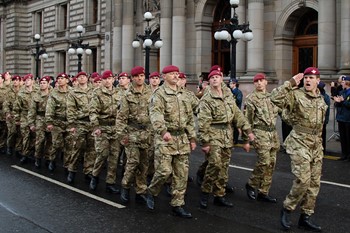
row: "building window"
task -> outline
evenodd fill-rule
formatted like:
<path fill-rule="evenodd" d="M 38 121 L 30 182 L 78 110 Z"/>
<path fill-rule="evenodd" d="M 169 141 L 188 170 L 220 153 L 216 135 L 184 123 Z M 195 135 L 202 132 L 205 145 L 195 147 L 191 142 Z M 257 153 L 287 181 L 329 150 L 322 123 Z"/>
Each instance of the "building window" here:
<path fill-rule="evenodd" d="M 34 24 L 33 23 L 34 27 L 33 30 L 34 34 L 42 34 L 43 30 L 43 12 L 41 11 L 37 12 L 35 12 L 34 15 L 34 20 L 33 18 Z"/>
<path fill-rule="evenodd" d="M 58 30 L 65 30 L 67 29 L 68 21 L 68 8 L 67 4 L 63 4 L 65 5 L 60 5 L 58 8 L 58 20 L 57 18 L 58 23 L 57 24 Z"/>
<path fill-rule="evenodd" d="M 87 22 L 85 23 L 90 24 L 97 24 L 98 20 L 98 15 L 99 9 L 98 11 L 99 5 L 99 0 L 87 0 Z"/>
<path fill-rule="evenodd" d="M 66 63 L 67 56 L 66 51 L 58 51 L 57 54 L 56 66 L 57 68 L 56 73 L 60 73 L 62 72 L 66 73 L 66 67 L 67 61 Z"/>

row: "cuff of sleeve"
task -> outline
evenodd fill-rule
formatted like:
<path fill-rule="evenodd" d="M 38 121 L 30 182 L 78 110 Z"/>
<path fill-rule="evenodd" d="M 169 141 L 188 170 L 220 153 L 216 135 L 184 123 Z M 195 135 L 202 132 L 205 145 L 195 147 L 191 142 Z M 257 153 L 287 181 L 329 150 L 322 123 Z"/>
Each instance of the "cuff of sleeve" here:
<path fill-rule="evenodd" d="M 166 129 L 165 131 L 164 129 L 163 132 L 162 130 L 160 134 L 161 136 L 162 138 L 166 132 L 167 133 Z"/>
<path fill-rule="evenodd" d="M 290 81 L 292 87 L 297 86 L 297 85 L 296 81 L 292 78 L 288 81 Z"/>

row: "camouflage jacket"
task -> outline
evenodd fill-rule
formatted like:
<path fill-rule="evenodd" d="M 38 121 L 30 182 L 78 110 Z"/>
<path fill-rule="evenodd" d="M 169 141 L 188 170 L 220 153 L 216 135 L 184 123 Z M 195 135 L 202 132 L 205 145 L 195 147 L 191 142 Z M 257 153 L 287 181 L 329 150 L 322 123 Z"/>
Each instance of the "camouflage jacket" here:
<path fill-rule="evenodd" d="M 194 126 L 194 117 L 191 103 L 188 99 L 188 95 L 180 88 L 176 91 L 172 89 L 165 83 L 154 91 L 151 99 L 150 108 L 150 117 L 153 128 L 155 132 L 155 143 L 161 154 L 171 155 L 182 154 L 189 154 L 191 150 L 190 147 L 190 141 L 194 142 L 196 138 L 196 134 Z M 172 140 L 167 142 L 162 139 L 163 135 L 168 131 L 172 136 Z"/>
<path fill-rule="evenodd" d="M 29 108 L 31 103 L 31 99 L 34 92 L 34 86 L 32 91 L 27 90 L 24 86 L 24 88 L 20 90 L 17 96 L 17 98 L 14 104 L 13 109 L 15 120 L 17 122 L 19 121 L 24 124 L 27 124 L 27 117 Z"/>
<path fill-rule="evenodd" d="M 67 120 L 66 115 L 66 109 L 67 105 L 66 104 L 67 100 L 67 96 L 70 88 L 69 88 L 65 91 L 62 90 L 58 88 L 54 88 L 51 92 L 48 98 L 46 106 L 45 116 L 46 124 L 49 125 L 66 124 Z"/>
<path fill-rule="evenodd" d="M 251 131 L 251 127 L 247 120 L 236 104 L 232 94 L 229 88 L 223 88 L 223 96 L 221 97 L 214 92 L 212 90 L 210 86 L 208 86 L 206 92 L 199 102 L 198 123 L 198 127 L 199 139 L 203 146 L 212 145 L 228 148 L 233 147 L 233 126 L 235 126 L 242 129 L 244 140 L 247 140 L 247 136 Z"/>
<path fill-rule="evenodd" d="M 10 113 L 12 116 L 13 114 L 13 107 L 18 95 L 18 92 L 20 91 L 16 91 L 13 87 L 9 87 L 11 88 L 7 88 L 6 97 L 3 104 L 3 110 L 5 114 Z"/>
<path fill-rule="evenodd" d="M 36 126 L 36 122 L 39 121 L 45 121 L 45 113 L 46 109 L 47 101 L 49 97 L 49 94 L 43 93 L 39 90 L 34 93 L 32 97 L 30 106 L 28 112 L 27 120 L 30 127 L 32 126 Z"/>
<path fill-rule="evenodd" d="M 77 124 L 81 125 L 90 126 L 91 126 L 89 116 L 90 111 L 89 108 L 93 95 L 93 87 L 88 86 L 85 90 L 78 86 L 74 88 L 73 88 L 68 92 L 67 99 L 67 108 L 66 112 L 67 116 L 68 128 L 71 128 L 76 127 Z"/>
<path fill-rule="evenodd" d="M 4 86 L 2 87 L 0 87 L 0 121 L 5 121 L 5 116 L 4 105 L 3 107 L 5 100 L 5 98 L 9 98 L 7 97 L 6 96 L 6 95 L 8 88 Z"/>
<path fill-rule="evenodd" d="M 270 97 L 270 93 L 254 91 L 246 97 L 245 106 L 245 115 L 252 127 L 255 137 L 255 146 L 261 147 L 265 146 L 270 147 L 279 148 L 279 140 L 275 125 L 279 111 L 279 108 L 271 102 Z"/>
<path fill-rule="evenodd" d="M 184 94 L 188 96 L 187 98 L 190 103 L 192 107 L 193 112 L 196 116 L 198 112 L 198 110 L 199 100 L 197 96 L 191 91 L 185 88 L 183 88 L 184 92 Z"/>
<path fill-rule="evenodd" d="M 135 144 L 141 147 L 148 147 L 150 143 L 150 122 L 148 106 L 149 106 L 149 101 L 152 93 L 151 88 L 147 85 L 145 83 L 142 92 L 136 90 L 132 84 L 129 88 L 125 93 L 120 95 L 121 97 L 120 102 L 120 107 L 117 118 L 116 124 L 116 128 L 117 134 L 120 139 L 123 135 L 127 134 L 131 144 Z"/>
<path fill-rule="evenodd" d="M 91 124 L 94 129 L 98 128 L 100 126 L 115 126 L 117 113 L 119 104 L 120 96 L 114 87 L 111 91 L 104 87 L 99 88 L 95 89 L 94 94 L 91 100 L 90 105 L 90 118 Z"/>
<path fill-rule="evenodd" d="M 286 109 L 290 116 L 290 121 L 293 129 L 285 141 L 287 152 L 300 147 L 309 149 L 311 148 L 322 147 L 322 137 L 321 139 L 323 125 L 325 118 L 327 107 L 322 96 L 317 89 L 317 94 L 315 95 L 311 92 L 306 91 L 304 88 L 296 89 L 292 89 L 296 84 L 292 78 L 290 81 L 286 81 L 282 86 L 274 89 L 271 93 L 271 99 L 274 104 L 281 108 Z"/>

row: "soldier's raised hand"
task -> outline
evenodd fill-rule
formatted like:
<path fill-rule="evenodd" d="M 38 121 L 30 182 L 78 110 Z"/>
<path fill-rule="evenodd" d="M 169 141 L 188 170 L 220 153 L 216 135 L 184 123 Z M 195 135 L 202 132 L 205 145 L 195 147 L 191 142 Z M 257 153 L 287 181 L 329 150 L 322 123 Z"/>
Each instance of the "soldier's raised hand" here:
<path fill-rule="evenodd" d="M 303 73 L 299 73 L 297 74 L 292 77 L 295 81 L 297 85 L 299 85 L 304 76 L 304 74 Z"/>

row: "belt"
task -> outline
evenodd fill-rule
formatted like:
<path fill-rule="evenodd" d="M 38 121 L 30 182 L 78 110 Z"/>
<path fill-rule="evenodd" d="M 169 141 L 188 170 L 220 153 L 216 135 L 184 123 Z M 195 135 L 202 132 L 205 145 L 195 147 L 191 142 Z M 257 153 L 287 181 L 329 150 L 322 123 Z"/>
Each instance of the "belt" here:
<path fill-rule="evenodd" d="M 184 129 L 176 130 L 168 130 L 170 129 L 166 130 L 172 135 L 177 136 L 184 134 L 185 134 L 185 130 Z"/>
<path fill-rule="evenodd" d="M 43 111 L 38 111 L 37 114 L 37 116 L 45 116 L 45 112 Z"/>
<path fill-rule="evenodd" d="M 304 126 L 297 125 L 293 126 L 293 128 L 295 131 L 304 133 L 312 135 L 317 135 L 322 133 L 322 129 L 315 129 L 306 127 Z"/>
<path fill-rule="evenodd" d="M 255 129 L 264 130 L 262 131 L 272 132 L 276 130 L 276 128 L 273 124 L 273 126 L 261 125 L 254 125 L 253 129 L 254 128 Z"/>
<path fill-rule="evenodd" d="M 84 117 L 77 120 L 82 121 L 90 122 L 90 118 L 88 116 Z"/>
<path fill-rule="evenodd" d="M 149 127 L 147 125 L 136 123 L 128 123 L 128 125 L 134 128 L 136 128 L 142 130 L 146 129 Z"/>
<path fill-rule="evenodd" d="M 107 118 L 99 119 L 99 125 L 104 126 L 112 126 L 116 124 L 116 118 L 114 117 L 110 117 L 112 118 Z"/>
<path fill-rule="evenodd" d="M 210 125 L 212 126 L 210 127 L 213 127 L 219 129 L 225 129 L 229 128 L 229 124 L 227 123 L 214 123 Z"/>

